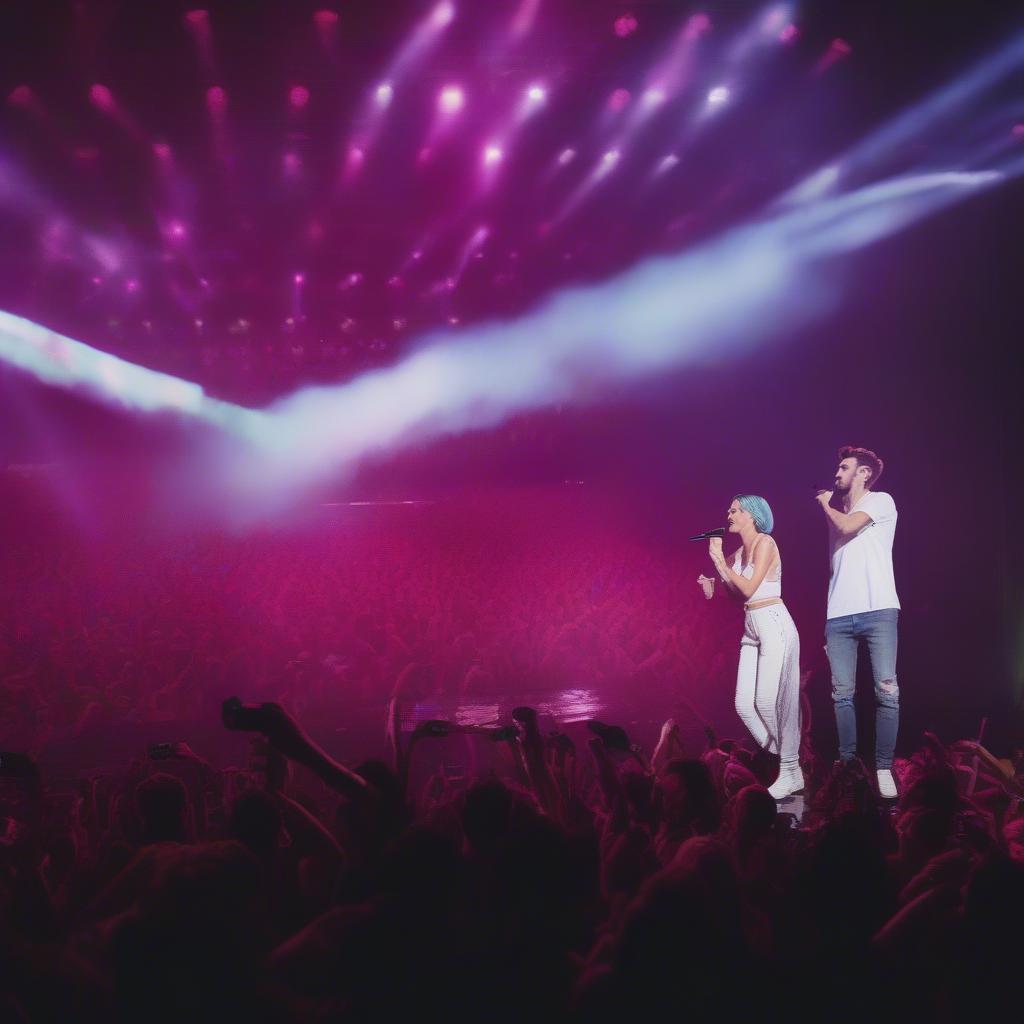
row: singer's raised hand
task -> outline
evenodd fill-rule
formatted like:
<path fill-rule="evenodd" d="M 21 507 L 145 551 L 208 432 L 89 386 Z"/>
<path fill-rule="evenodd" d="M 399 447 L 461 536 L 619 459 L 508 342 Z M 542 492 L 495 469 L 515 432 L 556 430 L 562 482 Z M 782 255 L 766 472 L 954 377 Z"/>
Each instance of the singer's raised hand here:
<path fill-rule="evenodd" d="M 709 553 L 713 560 L 721 557 L 723 550 L 723 539 L 720 537 L 711 537 L 709 540 Z"/>
<path fill-rule="evenodd" d="M 820 504 L 823 509 L 829 506 L 833 496 L 833 491 L 829 490 L 821 490 L 816 493 L 815 497 L 816 501 Z"/>

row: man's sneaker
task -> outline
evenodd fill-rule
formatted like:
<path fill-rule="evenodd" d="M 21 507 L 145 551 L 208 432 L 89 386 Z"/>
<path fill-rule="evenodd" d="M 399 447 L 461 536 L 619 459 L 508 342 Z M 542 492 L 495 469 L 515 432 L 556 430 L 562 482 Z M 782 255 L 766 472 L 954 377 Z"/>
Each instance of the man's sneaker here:
<path fill-rule="evenodd" d="M 778 777 L 772 785 L 768 787 L 769 794 L 777 801 L 785 799 L 803 790 L 804 786 L 804 777 L 801 769 L 797 767 L 780 773 Z"/>
<path fill-rule="evenodd" d="M 879 794 L 884 799 L 896 799 L 898 794 L 894 778 L 890 769 L 880 769 L 876 771 Z"/>

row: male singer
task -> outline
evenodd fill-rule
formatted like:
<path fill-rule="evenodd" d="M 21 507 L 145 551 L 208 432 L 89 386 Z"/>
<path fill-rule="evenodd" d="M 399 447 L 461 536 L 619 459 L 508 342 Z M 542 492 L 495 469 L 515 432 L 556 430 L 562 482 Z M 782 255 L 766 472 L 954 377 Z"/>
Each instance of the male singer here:
<path fill-rule="evenodd" d="M 885 465 L 875 452 L 863 448 L 848 446 L 841 448 L 833 491 L 819 491 L 816 498 L 829 523 L 831 566 L 826 627 L 826 646 L 832 674 L 832 686 L 841 761 L 851 760 L 857 752 L 857 728 L 854 698 L 858 650 L 861 641 L 866 643 L 872 667 L 876 701 L 876 765 L 879 794 L 885 799 L 895 799 L 897 792 L 891 769 L 899 722 L 899 692 L 896 671 L 898 617 L 900 605 L 895 586 L 892 555 L 897 519 L 896 505 L 889 494 L 875 490 Z M 835 495 L 839 508 L 831 506 Z"/>

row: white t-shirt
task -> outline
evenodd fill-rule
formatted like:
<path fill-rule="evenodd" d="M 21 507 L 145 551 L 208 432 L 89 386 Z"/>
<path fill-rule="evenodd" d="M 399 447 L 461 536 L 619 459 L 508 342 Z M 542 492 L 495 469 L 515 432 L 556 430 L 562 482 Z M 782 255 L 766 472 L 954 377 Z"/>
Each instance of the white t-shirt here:
<path fill-rule="evenodd" d="M 897 509 L 891 496 L 887 493 L 867 491 L 850 510 L 850 514 L 863 511 L 870 519 L 857 534 L 843 537 L 830 525 L 831 567 L 827 614 L 828 619 L 871 611 L 900 608 L 894 577 L 892 552 L 897 520 Z"/>

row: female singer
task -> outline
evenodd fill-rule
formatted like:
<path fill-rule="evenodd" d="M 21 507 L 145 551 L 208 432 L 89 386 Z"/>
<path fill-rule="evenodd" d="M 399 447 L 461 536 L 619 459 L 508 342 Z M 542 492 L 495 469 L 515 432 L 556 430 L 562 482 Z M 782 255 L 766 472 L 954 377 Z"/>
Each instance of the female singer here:
<path fill-rule="evenodd" d="M 743 605 L 745 612 L 744 634 L 741 640 L 735 703 L 738 714 L 758 745 L 780 757 L 780 774 L 768 790 L 777 801 L 803 790 L 804 781 L 798 758 L 801 735 L 800 720 L 799 639 L 794 622 L 781 598 L 781 555 L 771 533 L 774 524 L 773 513 L 764 498 L 754 495 L 739 495 L 733 498 L 727 514 L 729 534 L 738 534 L 742 544 L 729 560 L 723 554 L 723 538 L 709 538 L 709 553 L 716 570 L 730 596 Z M 714 595 L 715 579 L 700 575 L 698 580 L 707 599 Z"/>

